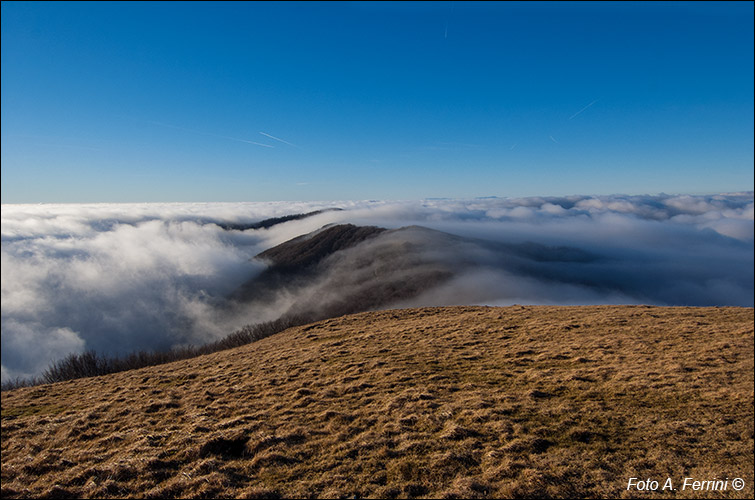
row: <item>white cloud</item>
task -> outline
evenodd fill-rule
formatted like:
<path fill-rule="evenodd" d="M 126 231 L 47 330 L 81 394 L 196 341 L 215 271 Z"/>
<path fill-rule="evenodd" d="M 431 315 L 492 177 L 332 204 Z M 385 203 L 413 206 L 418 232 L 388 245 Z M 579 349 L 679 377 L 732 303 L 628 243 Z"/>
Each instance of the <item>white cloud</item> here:
<path fill-rule="evenodd" d="M 249 322 L 268 320 L 300 298 L 284 294 L 266 308 L 227 309 L 222 299 L 262 268 L 249 259 L 263 250 L 330 223 L 346 222 L 395 228 L 417 224 L 467 237 L 512 244 L 527 242 L 578 248 L 599 255 L 602 259 L 581 265 L 536 263 L 514 272 L 502 257 L 482 252 L 471 258 L 483 266 L 461 274 L 439 289 L 431 290 L 408 304 L 490 303 L 546 303 L 550 304 L 651 302 L 660 304 L 729 305 L 753 306 L 753 193 L 707 196 L 583 196 L 452 200 L 242 203 L 2 205 L 2 378 L 39 373 L 53 360 L 89 348 L 112 354 L 214 340 Z M 228 231 L 208 222 L 245 223 L 332 207 L 343 209 L 258 230 Z"/>
<path fill-rule="evenodd" d="M 6 362 L 5 355 L 2 364 L 2 380 L 27 377 L 41 374 L 53 361 L 58 360 L 61 354 L 78 353 L 84 351 L 85 343 L 78 333 L 67 327 L 50 327 L 32 320 L 24 321 L 3 318 L 2 327 L 2 350 L 11 353 L 12 357 Z"/>

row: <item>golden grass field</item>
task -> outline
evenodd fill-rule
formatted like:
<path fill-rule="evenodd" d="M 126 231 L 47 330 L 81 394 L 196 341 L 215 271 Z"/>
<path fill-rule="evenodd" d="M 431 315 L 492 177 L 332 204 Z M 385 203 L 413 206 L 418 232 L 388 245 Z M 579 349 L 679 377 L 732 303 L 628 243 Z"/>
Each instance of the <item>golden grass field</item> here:
<path fill-rule="evenodd" d="M 753 498 L 753 308 L 701 308 L 629 306 L 514 306 L 425 308 L 361 313 L 290 329 L 250 345 L 188 360 L 104 376 L 2 392 L 2 497 L 192 498 L 341 497 L 440 497 L 445 498 L 522 497 Z M 652 491 L 626 490 L 630 477 L 664 482 L 670 477 L 676 490 Z M 685 476 L 703 481 L 728 479 L 726 491 L 681 490 Z M 736 492 L 730 481 L 743 478 L 745 488 Z"/>

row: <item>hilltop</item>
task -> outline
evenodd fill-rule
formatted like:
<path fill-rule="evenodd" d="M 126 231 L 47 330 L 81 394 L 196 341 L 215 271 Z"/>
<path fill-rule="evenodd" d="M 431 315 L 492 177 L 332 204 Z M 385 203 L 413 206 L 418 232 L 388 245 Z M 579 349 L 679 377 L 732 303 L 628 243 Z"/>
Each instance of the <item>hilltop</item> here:
<path fill-rule="evenodd" d="M 4 392 L 2 399 L 2 497 L 195 497 L 199 498 L 326 497 L 713 497 L 748 498 L 753 496 L 753 310 L 749 308 L 674 308 L 639 306 L 516 306 L 424 308 L 360 313 L 295 327 L 249 345 L 187 360 L 120 373 Z M 684 477 L 706 480 L 741 477 L 747 486 L 741 491 L 680 491 Z M 677 492 L 627 492 L 628 478 L 673 479 Z"/>
<path fill-rule="evenodd" d="M 456 305 L 460 300 L 485 302 L 495 297 L 495 292 L 516 277 L 541 281 L 552 287 L 578 283 L 579 287 L 597 290 L 604 296 L 620 288 L 589 268 L 602 258 L 579 248 L 560 246 L 553 247 L 531 242 L 509 244 L 460 236 L 420 226 L 408 226 L 395 229 L 347 224 L 332 224 L 294 238 L 260 253 L 253 259 L 266 264 L 264 271 L 250 279 L 231 294 L 232 304 L 242 310 L 248 310 L 250 304 L 264 304 L 263 309 L 279 311 L 282 318 L 294 316 L 317 320 L 372 310 L 422 305 L 443 305 L 450 300 Z"/>

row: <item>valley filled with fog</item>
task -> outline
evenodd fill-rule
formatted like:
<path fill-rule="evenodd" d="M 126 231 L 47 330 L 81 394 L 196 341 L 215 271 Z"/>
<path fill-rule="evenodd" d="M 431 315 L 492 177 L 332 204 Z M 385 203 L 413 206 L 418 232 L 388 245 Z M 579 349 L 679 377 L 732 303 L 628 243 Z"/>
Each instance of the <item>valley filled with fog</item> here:
<path fill-rule="evenodd" d="M 413 294 L 395 294 L 396 300 L 375 301 L 375 308 L 468 304 L 492 305 L 529 304 L 641 304 L 691 306 L 753 306 L 753 192 L 721 195 L 587 196 L 405 201 L 230 203 L 2 205 L 2 379 L 37 375 L 60 357 L 90 349 L 107 355 L 121 355 L 140 349 L 155 350 L 214 341 L 247 324 L 273 320 L 292 309 L 339 303 L 359 295 L 369 309 L 371 287 L 377 279 L 390 280 L 391 291 L 413 282 Z M 253 300 L 230 302 L 241 287 L 255 287 L 271 262 L 253 258 L 260 253 L 331 224 L 380 227 L 388 230 L 329 257 L 314 275 L 256 295 Z M 332 208 L 340 208 L 260 227 L 259 221 Z"/>

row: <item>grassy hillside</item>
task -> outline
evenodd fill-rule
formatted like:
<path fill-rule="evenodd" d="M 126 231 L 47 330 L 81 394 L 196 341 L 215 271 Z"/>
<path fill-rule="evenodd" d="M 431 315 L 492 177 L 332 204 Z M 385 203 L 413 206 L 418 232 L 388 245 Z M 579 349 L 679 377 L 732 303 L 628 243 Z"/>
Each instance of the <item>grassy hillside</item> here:
<path fill-rule="evenodd" d="M 466 307 L 411 309 L 355 314 L 292 329 L 240 348 L 155 367 L 4 392 L 2 396 L 2 497 L 426 497 L 708 497 L 747 498 L 753 496 L 753 310 L 748 308 L 665 308 L 638 306 L 554 307 L 512 307 L 500 308 Z M 728 481 L 726 491 L 681 491 L 685 476 L 700 480 L 744 478 L 745 488 L 736 492 Z M 626 490 L 630 477 L 660 481 L 658 493 Z M 669 476 L 677 491 L 659 491 Z"/>

